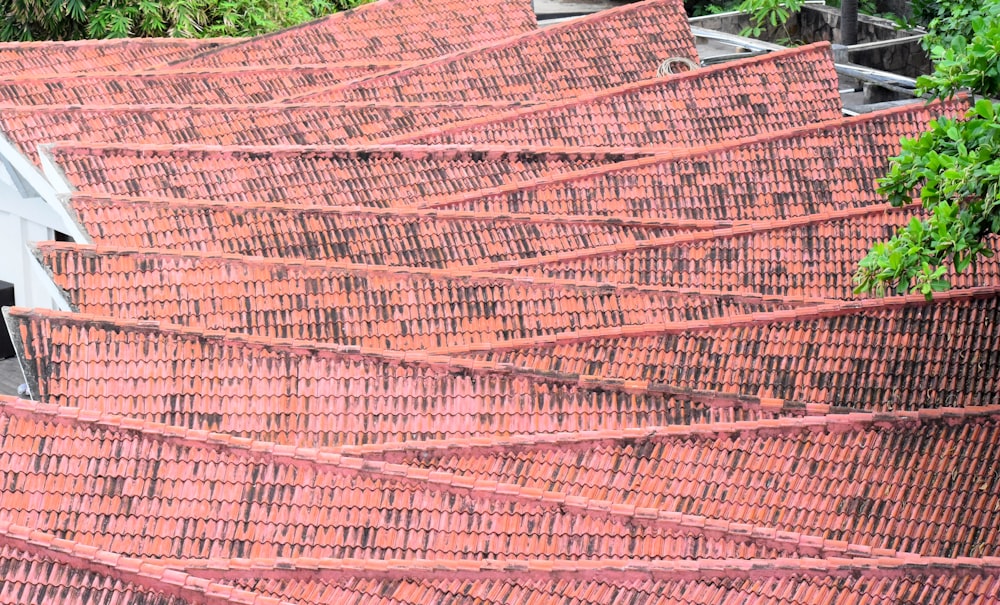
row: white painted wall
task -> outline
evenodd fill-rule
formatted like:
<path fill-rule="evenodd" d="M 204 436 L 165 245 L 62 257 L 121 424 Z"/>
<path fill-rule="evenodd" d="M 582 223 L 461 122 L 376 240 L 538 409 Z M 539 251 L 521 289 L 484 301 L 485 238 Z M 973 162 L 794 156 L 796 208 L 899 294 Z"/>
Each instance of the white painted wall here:
<path fill-rule="evenodd" d="M 64 219 L 26 183 L 7 161 L 0 159 L 0 280 L 15 284 L 15 304 L 28 307 L 65 308 L 65 303 L 54 296 L 55 287 L 28 249 L 28 243 L 55 239 L 55 230 L 66 232 Z"/>

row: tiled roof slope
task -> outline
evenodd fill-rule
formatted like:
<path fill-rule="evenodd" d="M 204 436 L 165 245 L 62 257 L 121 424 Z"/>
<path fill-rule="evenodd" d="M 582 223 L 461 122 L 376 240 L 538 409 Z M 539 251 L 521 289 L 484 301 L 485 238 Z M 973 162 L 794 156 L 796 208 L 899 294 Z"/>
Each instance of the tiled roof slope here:
<path fill-rule="evenodd" d="M 481 483 L 419 469 L 234 438 L 229 435 L 96 416 L 76 411 L 57 412 L 15 402 L 0 409 L 6 431 L 3 455 L 9 474 L 23 489 L 0 492 L 0 509 L 11 522 L 46 532 L 59 531 L 65 539 L 127 556 L 169 560 L 291 557 L 373 559 L 522 559 L 592 558 L 596 552 L 634 559 L 771 558 L 794 548 L 765 537 L 731 535 L 709 536 L 688 521 L 653 509 L 602 511 L 603 501 L 575 502 L 559 492 L 547 492 L 551 500 L 540 499 L 540 490 L 508 491 L 509 484 Z"/>
<path fill-rule="evenodd" d="M 305 206 L 265 202 L 217 202 L 182 199 L 115 197 L 75 194 L 65 203 L 78 225 L 96 244 L 130 248 L 169 248 L 180 251 L 210 252 L 290 259 L 329 260 L 363 264 L 445 268 L 533 257 L 541 253 L 567 252 L 666 236 L 684 229 L 715 227 L 717 222 L 633 220 L 624 217 L 525 215 L 512 215 L 405 208 L 360 208 L 356 206 Z"/>
<path fill-rule="evenodd" d="M 523 486 L 577 493 L 583 496 L 756 525 L 772 525 L 796 532 L 936 557 L 995 556 L 1000 552 L 1000 510 L 995 505 L 995 495 L 1000 487 L 1000 409 L 993 415 L 958 425 L 942 420 L 921 423 L 903 422 L 862 428 L 826 427 L 821 421 L 777 431 L 766 423 L 750 423 L 701 438 L 679 433 L 645 440 L 581 443 L 579 448 L 498 447 L 465 453 L 448 452 L 432 457 L 422 452 L 403 458 L 403 463 L 479 476 Z"/>
<path fill-rule="evenodd" d="M 281 605 L 283 601 L 241 589 L 225 583 L 194 577 L 182 571 L 167 568 L 145 560 L 131 559 L 59 537 L 56 533 L 39 532 L 36 528 L 12 523 L 5 518 L 0 520 L 0 568 L 4 581 L 0 585 L 0 601 L 7 603 L 70 605 L 91 605 L 95 603 L 142 603 L 148 605 L 182 605 L 192 603 L 216 603 L 220 605 Z M 11 397 L 0 397 L 0 405 L 17 402 Z"/>
<path fill-rule="evenodd" d="M 0 108 L 0 131 L 27 156 L 36 161 L 38 146 L 44 143 L 74 141 L 89 143 L 106 143 L 185 144 L 196 143 L 222 145 L 321 145 L 359 144 L 406 132 L 420 131 L 435 126 L 491 114 L 499 110 L 497 104 L 406 104 L 380 105 L 366 103 L 335 105 L 180 105 L 68 106 L 62 105 Z"/>
<path fill-rule="evenodd" d="M 960 116 L 968 106 L 967 98 L 940 104 L 906 106 L 729 142 L 649 156 L 614 166 L 601 167 L 482 194 L 427 201 L 423 206 L 497 213 L 514 212 L 562 214 L 597 214 L 644 217 L 736 221 L 773 219 L 822 212 L 883 202 L 873 186 L 876 178 L 884 173 L 889 157 L 898 153 L 900 136 L 916 137 L 935 116 Z"/>
<path fill-rule="evenodd" d="M 499 43 L 464 51 L 322 91 L 295 95 L 291 99 L 331 102 L 356 101 L 412 102 L 418 99 L 427 102 L 495 100 L 559 100 L 584 92 L 610 88 L 654 77 L 664 59 L 682 57 L 697 61 L 698 57 L 682 3 L 678 0 L 646 0 L 507 39 Z"/>
<path fill-rule="evenodd" d="M 531 215 L 492 216 L 485 214 L 426 210 L 299 207 L 273 204 L 215 203 L 142 199 L 112 199 L 77 195 L 68 203 L 83 228 L 98 245 L 123 248 L 169 248 L 180 251 L 407 267 L 450 268 L 488 266 L 515 261 L 529 262 L 543 253 L 548 261 L 519 270 L 535 279 L 555 278 L 751 296 L 827 299 L 854 299 L 852 279 L 857 263 L 875 242 L 888 240 L 899 225 L 918 213 L 916 209 L 891 210 L 876 206 L 836 213 L 701 229 L 675 228 L 667 221 L 629 221 L 612 217 L 587 217 Z M 1000 281 L 998 263 L 985 259 L 974 270 L 954 277 L 957 288 Z"/>
<path fill-rule="evenodd" d="M 482 143 L 505 138 L 499 132 L 510 132 L 508 139 L 518 145 L 643 147 L 680 144 L 699 146 L 831 119 L 840 116 L 840 102 L 827 44 L 820 44 L 610 90 L 592 97 L 579 97 L 547 104 L 541 113 L 524 116 L 514 103 L 380 104 L 367 103 L 286 105 L 243 105 L 211 106 L 151 105 L 100 107 L 68 107 L 62 105 L 4 108 L 0 113 L 0 130 L 31 158 L 38 144 L 59 141 L 243 145 L 284 144 L 360 144 L 398 139 L 426 141 L 430 132 L 455 127 L 472 128 L 471 124 L 499 121 L 502 127 L 461 138 Z M 745 92 L 751 88 L 731 85 L 752 78 L 760 79 L 760 90 L 772 97 L 766 108 Z M 703 101 L 679 103 L 680 89 L 691 87 L 713 93 L 710 107 Z M 531 118 L 520 135 L 512 121 Z M 794 88 L 779 91 L 780 83 L 795 81 Z"/>
<path fill-rule="evenodd" d="M 0 80 L 0 103 L 23 105 L 88 105 L 163 103 L 167 100 L 179 103 L 256 103 L 283 98 L 290 91 L 317 89 L 354 79 L 359 76 L 384 71 L 395 63 L 371 63 L 341 64 L 328 66 L 206 69 L 202 70 L 115 73 L 111 72 L 31 77 L 25 76 Z"/>
<path fill-rule="evenodd" d="M 530 149 L 486 147 L 402 146 L 349 146 L 333 147 L 275 146 L 237 147 L 56 144 L 46 150 L 61 169 L 68 183 L 78 191 L 102 194 L 243 201 L 265 201 L 292 204 L 390 207 L 411 205 L 424 198 L 458 194 L 638 157 L 643 153 L 595 149 Z"/>
<path fill-rule="evenodd" d="M 665 382 L 680 388 L 734 393 L 749 392 L 762 396 L 871 410 L 910 409 L 949 406 L 990 405 L 1000 403 L 1000 375 L 994 370 L 1000 363 L 1000 305 L 996 284 L 979 289 L 957 290 L 941 297 L 937 304 L 895 307 L 881 300 L 842 303 L 714 320 L 649 325 L 634 329 L 583 330 L 491 345 L 490 350 L 478 352 L 475 345 L 433 350 L 440 353 L 470 356 L 470 360 L 527 367 L 550 372 L 579 372 L 623 380 Z"/>
<path fill-rule="evenodd" d="M 808 562 L 817 573 L 794 570 L 791 565 L 779 570 L 762 561 L 754 569 L 768 569 L 748 578 L 744 565 L 734 564 L 726 568 L 722 562 L 709 561 L 704 567 L 721 571 L 704 578 L 652 580 L 639 578 L 641 568 L 629 566 L 628 580 L 564 579 L 566 572 L 553 572 L 559 579 L 484 578 L 476 581 L 431 579 L 369 579 L 341 581 L 249 579 L 240 584 L 264 593 L 292 597 L 299 595 L 321 595 L 346 605 L 358 605 L 376 600 L 387 605 L 405 605 L 413 603 L 456 603 L 466 601 L 510 605 L 532 605 L 549 602 L 592 603 L 627 603 L 639 605 L 700 605 L 706 603 L 741 605 L 752 595 L 754 603 L 765 605 L 796 603 L 856 603 L 873 602 L 874 595 L 884 596 L 888 601 L 930 605 L 937 603 L 976 603 L 991 600 L 1000 588 L 995 577 L 987 575 L 898 573 L 894 567 L 874 568 L 862 563 L 853 566 L 843 561 L 841 570 L 826 571 L 822 562 Z M 856 570 L 865 575 L 850 576 Z"/>
<path fill-rule="evenodd" d="M 464 122 L 435 128 L 432 134 L 406 134 L 389 139 L 394 142 L 575 146 L 697 147 L 723 140 L 731 140 L 839 117 L 842 113 L 837 79 L 828 44 L 824 42 L 614 88 L 609 90 L 500 114 L 480 117 Z"/>
<path fill-rule="evenodd" d="M 683 423 L 755 419 L 782 412 L 801 413 L 814 408 L 778 400 L 762 400 L 753 396 L 687 391 L 664 384 L 624 384 L 569 373 L 556 374 L 484 364 L 475 365 L 456 358 L 427 356 L 418 351 L 360 354 L 359 349 L 304 341 L 287 341 L 141 322 L 39 311 L 13 310 L 8 315 L 33 396 L 50 403 L 145 418 L 152 421 L 215 430 L 309 447 L 508 435 L 515 433 L 613 429 Z M 143 349 L 141 368 L 128 357 Z M 358 392 L 371 397 L 359 406 Z"/>
<path fill-rule="evenodd" d="M 700 319 L 777 308 L 768 303 L 726 300 L 715 297 L 621 290 L 562 282 L 531 282 L 442 271 L 417 271 L 361 266 L 341 267 L 319 263 L 300 263 L 191 254 L 182 255 L 159 251 L 135 251 L 40 243 L 37 254 L 76 311 L 90 315 L 152 320 L 280 338 L 292 338 L 380 349 L 413 350 L 536 337 L 568 330 Z"/>
<path fill-rule="evenodd" d="M 892 212 L 878 206 L 848 212 L 810 215 L 797 219 L 762 221 L 738 226 L 608 245 L 593 251 L 553 252 L 543 262 L 515 271 L 519 274 L 545 278 L 599 281 L 740 294 L 753 293 L 764 296 L 855 299 L 852 279 L 858 264 L 875 243 L 889 240 L 901 224 L 920 213 L 914 208 Z M 984 258 L 975 270 L 955 276 L 952 283 L 957 287 L 968 287 L 1000 282 L 1000 263 Z M 534 263 L 533 259 L 523 257 L 511 263 Z"/>
<path fill-rule="evenodd" d="M 497 213 L 607 214 L 698 219 L 748 220 L 815 212 L 869 203 L 877 196 L 869 185 L 885 166 L 887 157 L 898 150 L 899 136 L 916 135 L 933 116 L 959 114 L 969 103 L 964 99 L 947 104 L 890 110 L 861 117 L 796 128 L 745 140 L 654 156 L 640 150 L 609 150 L 577 148 L 427 147 L 268 148 L 133 145 L 57 144 L 47 150 L 75 190 L 99 194 L 338 205 L 394 206 L 416 204 Z M 489 179 L 461 179 L 472 164 L 503 167 L 491 172 Z M 759 155 L 769 154 L 767 179 L 758 185 L 746 176 L 760 170 Z M 381 174 L 383 167 L 407 167 L 389 184 Z M 637 159 L 618 170 L 597 166 Z M 324 158 L 334 158 L 342 166 L 334 171 Z M 592 172 L 574 173 L 573 169 L 595 168 Z M 713 181 L 695 187 L 710 175 Z M 538 178 L 562 172 L 558 178 Z M 519 176 L 500 176 L 515 171 Z"/>
<path fill-rule="evenodd" d="M 181 59 L 237 41 L 229 38 L 199 39 L 167 38 L 129 38 L 108 40 L 87 40 L 63 42 L 18 42 L 0 43 L 0 72 L 7 77 L 45 74 L 120 71 L 132 71 L 161 65 L 170 61 Z"/>
<path fill-rule="evenodd" d="M 175 62 L 176 67 L 227 67 L 239 65 L 295 65 L 377 60 L 406 62 L 428 59 L 460 50 L 494 42 L 535 29 L 536 23 L 531 1 L 525 0 L 479 0 L 472 2 L 461 0 L 378 0 L 359 7 L 281 31 L 246 40 Z"/>

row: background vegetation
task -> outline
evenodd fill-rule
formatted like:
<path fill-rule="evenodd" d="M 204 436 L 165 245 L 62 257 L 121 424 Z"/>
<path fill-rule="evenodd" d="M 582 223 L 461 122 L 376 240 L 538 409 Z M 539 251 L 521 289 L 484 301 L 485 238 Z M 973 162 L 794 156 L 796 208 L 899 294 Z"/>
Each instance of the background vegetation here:
<path fill-rule="evenodd" d="M 95 0 L 0 0 L 0 41 L 69 40 L 88 38 L 147 37 L 159 36 L 176 37 L 203 37 L 252 36 L 301 23 L 361 4 L 365 0 Z"/>

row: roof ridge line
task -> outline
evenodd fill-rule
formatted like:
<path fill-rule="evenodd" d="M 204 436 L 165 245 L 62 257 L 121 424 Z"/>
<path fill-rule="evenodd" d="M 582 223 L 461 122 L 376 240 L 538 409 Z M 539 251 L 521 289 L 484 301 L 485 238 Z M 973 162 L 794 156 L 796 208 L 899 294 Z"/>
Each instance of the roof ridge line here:
<path fill-rule="evenodd" d="M 329 64 L 306 64 L 263 66 L 257 65 L 245 66 L 213 67 L 147 71 L 127 72 L 94 72 L 50 73 L 20 75 L 4 78 L 8 82 L 69 80 L 106 79 L 139 77 L 146 78 L 158 78 L 164 76 L 222 74 L 234 73 L 239 74 L 266 72 L 301 72 L 330 71 L 374 67 L 384 67 L 388 70 L 400 66 L 399 62 L 360 61 Z M 270 106 L 270 104 L 256 103 L 260 105 Z"/>
<path fill-rule="evenodd" d="M 135 418 L 0 396 L 0 409 L 9 414 L 65 424 L 87 424 L 106 430 L 139 433 L 153 439 L 178 442 L 188 447 L 203 447 L 290 465 L 304 465 L 314 469 L 326 466 L 330 472 L 379 477 L 385 480 L 416 485 L 420 488 L 494 500 L 513 501 L 531 506 L 554 507 L 579 515 L 615 518 L 624 523 L 641 523 L 688 533 L 760 543 L 780 550 L 827 556 L 895 557 L 910 555 L 896 550 L 880 548 L 764 526 L 735 522 L 652 507 L 643 507 L 574 495 L 563 492 L 530 487 L 469 475 L 372 460 L 328 452 L 320 448 L 298 447 L 236 436 L 226 433 L 162 424 Z"/>
<path fill-rule="evenodd" d="M 894 309 L 909 306 L 918 306 L 947 301 L 1000 295 L 1000 284 L 993 285 L 956 289 L 935 293 L 929 302 L 922 294 L 915 294 L 874 299 L 846 300 L 827 304 L 799 307 L 788 310 L 764 311 L 699 320 L 654 323 L 574 330 L 539 336 L 513 339 L 492 343 L 473 343 L 425 349 L 428 355 L 452 356 L 479 353 L 547 347 L 606 338 L 631 338 L 748 327 L 766 324 L 813 320 L 836 316 Z"/>
<path fill-rule="evenodd" d="M 680 580 L 703 580 L 734 577 L 745 578 L 800 576 L 880 576 L 913 573 L 931 575 L 960 574 L 1000 575 L 1000 557 L 964 557 L 954 558 L 905 555 L 906 556 L 803 558 L 780 557 L 769 559 L 708 558 L 667 560 L 657 559 L 485 559 L 360 559 L 308 558 L 170 559 L 171 564 L 194 575 L 229 580 L 257 578 L 315 576 L 326 578 L 331 576 L 418 577 L 435 578 L 445 573 L 448 577 L 542 579 L 555 576 L 560 579 L 591 579 L 602 582 L 645 580 L 659 581 Z"/>
<path fill-rule="evenodd" d="M 674 228 L 707 229 L 733 226 L 751 222 L 735 220 L 651 218 L 625 215 L 576 214 L 560 215 L 536 213 L 496 213 L 477 211 L 439 209 L 408 206 L 388 208 L 365 206 L 300 205 L 277 202 L 246 201 L 242 200 L 222 201 L 200 198 L 137 197 L 81 191 L 66 194 L 73 199 L 83 199 L 109 203 L 138 204 L 152 204 L 177 207 L 241 209 L 254 210 L 260 209 L 298 212 L 303 211 L 350 216 L 355 214 L 390 217 L 408 217 L 453 220 L 492 220 L 534 224 L 546 223 L 563 224 L 600 224 L 621 225 L 638 228 Z"/>
<path fill-rule="evenodd" d="M 365 101 L 348 101 L 335 104 L 315 102 L 281 103 L 232 103 L 210 104 L 184 103 L 114 104 L 99 105 L 91 104 L 62 104 L 26 105 L 0 102 L 0 110 L 7 112 L 40 113 L 53 113 L 79 110 L 86 111 L 169 110 L 194 110 L 208 112 L 221 112 L 252 108 L 256 109 L 277 111 L 294 108 L 320 109 L 343 108 L 356 109 L 373 108 L 465 108 L 472 107 L 501 109 L 519 106 L 531 106 L 527 102 L 448 101 L 425 103 L 416 102 L 384 103 Z"/>
<path fill-rule="evenodd" d="M 227 603 L 234 605 L 279 605 L 286 603 L 278 599 L 225 585 L 156 563 L 150 560 L 131 557 L 104 550 L 79 542 L 59 538 L 52 534 L 14 523 L 5 519 L 0 519 L 0 543 L 11 548 L 71 567 L 95 572 L 101 575 L 184 599 L 193 599 L 197 602 Z"/>
<path fill-rule="evenodd" d="M 288 100 L 297 100 L 344 89 L 359 82 L 369 83 L 391 77 L 396 77 L 402 73 L 436 63 L 444 64 L 465 56 L 482 52 L 490 49 L 499 50 L 510 48 L 527 39 L 545 39 L 553 37 L 568 29 L 578 29 L 583 24 L 598 23 L 616 18 L 623 13 L 642 11 L 649 6 L 662 5 L 674 8 L 682 5 L 674 0 L 643 0 L 606 9 L 568 21 L 540 27 L 504 38 L 457 50 L 443 55 L 409 63 L 388 73 L 372 74 L 320 90 L 315 90 L 296 96 L 288 97 Z M 693 57 L 698 58 L 693 35 L 690 40 L 690 50 L 694 50 Z M 687 23 L 687 18 L 682 7 L 680 13 Z"/>
<path fill-rule="evenodd" d="M 931 408 L 910 411 L 862 412 L 727 422 L 718 422 L 684 425 L 667 425 L 584 431 L 574 431 L 543 433 L 527 433 L 479 437 L 387 442 L 370 444 L 333 446 L 323 450 L 350 456 L 381 459 L 387 456 L 406 455 L 417 453 L 432 455 L 451 453 L 469 455 L 481 450 L 485 451 L 560 448 L 586 444 L 590 448 L 595 443 L 620 443 L 634 441 L 666 441 L 676 439 L 716 439 L 727 436 L 760 433 L 764 436 L 822 432 L 829 433 L 857 432 L 942 421 L 955 424 L 991 416 L 1000 416 L 1000 405 L 986 406 Z"/>
<path fill-rule="evenodd" d="M 498 261 L 477 265 L 480 270 L 506 271 L 539 266 L 552 263 L 561 263 L 595 257 L 617 255 L 630 252 L 708 241 L 724 238 L 736 237 L 837 221 L 886 212 L 892 210 L 893 206 L 888 202 L 783 218 L 741 222 L 732 226 L 713 229 L 693 231 L 660 237 L 595 247 L 521 259 Z"/>
<path fill-rule="evenodd" d="M 927 111 L 929 107 L 951 106 L 968 100 L 968 95 L 962 93 L 947 101 L 936 100 L 922 105 L 910 104 L 862 114 L 798 126 L 774 132 L 767 132 L 745 138 L 718 142 L 699 147 L 684 148 L 656 146 L 645 148 L 646 153 L 641 157 L 616 163 L 560 173 L 543 178 L 520 183 L 512 183 L 491 188 L 485 188 L 469 193 L 462 193 L 426 200 L 417 207 L 428 208 L 438 208 L 522 190 L 533 190 L 542 186 L 596 177 L 606 173 L 643 167 L 663 163 L 706 156 L 763 143 L 783 141 L 844 128 L 914 111 L 915 106 L 919 111 Z"/>
<path fill-rule="evenodd" d="M 120 329 L 171 334 L 185 338 L 217 339 L 248 346 L 296 350 L 308 349 L 320 354 L 335 356 L 354 356 L 377 360 L 385 363 L 420 366 L 455 373 L 491 374 L 512 376 L 532 381 L 590 390 L 623 392 L 640 395 L 681 397 L 698 401 L 710 406 L 758 409 L 773 413 L 818 415 L 854 411 L 832 405 L 745 394 L 678 387 L 669 383 L 646 380 L 635 380 L 538 369 L 505 363 L 433 354 L 424 351 L 370 350 L 362 347 L 301 340 L 272 338 L 219 330 L 208 330 L 155 321 L 117 318 L 43 309 L 32 309 L 21 307 L 7 307 L 2 310 L 13 340 L 18 340 L 16 324 L 33 318 L 78 324 L 98 324 Z"/>
<path fill-rule="evenodd" d="M 144 255 L 156 258 L 179 258 L 277 268 L 299 268 L 365 275 L 376 274 L 393 275 L 454 282 L 490 284 L 501 282 L 511 286 L 522 286 L 535 289 L 563 288 L 585 292 L 614 292 L 622 294 L 632 293 L 681 297 L 710 297 L 751 302 L 790 304 L 832 304 L 840 300 L 820 297 L 774 295 L 743 291 L 734 291 L 608 282 L 539 276 L 521 276 L 508 273 L 479 272 L 474 266 L 445 268 L 361 264 L 344 261 L 338 261 L 252 256 L 212 251 L 178 250 L 166 248 L 125 247 L 77 242 L 40 241 L 28 244 L 42 263 L 42 259 L 37 253 L 66 251 L 118 257 Z"/>
<path fill-rule="evenodd" d="M 704 67 L 662 77 L 655 77 L 640 81 L 627 83 L 613 88 L 587 92 L 567 100 L 550 101 L 519 110 L 511 111 L 501 115 L 485 116 L 426 129 L 415 133 L 409 133 L 383 139 L 386 142 L 412 142 L 432 134 L 436 136 L 477 127 L 485 124 L 506 122 L 558 108 L 567 108 L 580 106 L 604 98 L 616 96 L 655 87 L 699 78 L 719 72 L 744 68 L 749 65 L 774 61 L 786 57 L 808 54 L 824 48 L 829 56 L 832 46 L 828 41 L 820 41 L 802 46 L 789 48 Z M 829 66 L 833 69 L 832 55 Z"/>
<path fill-rule="evenodd" d="M 196 144 L 82 142 L 70 140 L 63 140 L 40 144 L 48 149 L 69 152 L 121 150 L 130 152 L 215 153 L 232 155 L 251 154 L 259 156 L 279 156 L 283 154 L 342 154 L 347 155 L 384 153 L 395 154 L 405 157 L 429 157 L 435 155 L 449 156 L 462 154 L 479 155 L 484 159 L 496 159 L 506 156 L 605 157 L 614 162 L 623 162 L 624 158 L 649 156 L 649 151 L 638 148 L 566 147 L 535 146 L 529 148 L 499 145 L 476 145 L 442 144 L 427 145 L 401 144 L 384 145 L 377 143 L 366 144 L 302 145 L 222 145 Z"/>

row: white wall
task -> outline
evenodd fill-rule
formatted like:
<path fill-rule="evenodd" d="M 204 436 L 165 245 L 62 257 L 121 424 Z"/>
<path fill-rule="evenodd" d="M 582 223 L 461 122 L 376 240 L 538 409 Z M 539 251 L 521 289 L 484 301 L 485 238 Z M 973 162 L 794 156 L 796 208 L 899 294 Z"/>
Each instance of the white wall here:
<path fill-rule="evenodd" d="M 54 239 L 56 230 L 64 231 L 64 220 L 21 179 L 8 163 L 0 160 L 0 280 L 13 283 L 15 288 L 15 303 L 19 306 L 57 308 L 66 308 L 60 299 L 54 297 L 55 287 L 38 265 L 27 247 L 28 243 Z"/>

